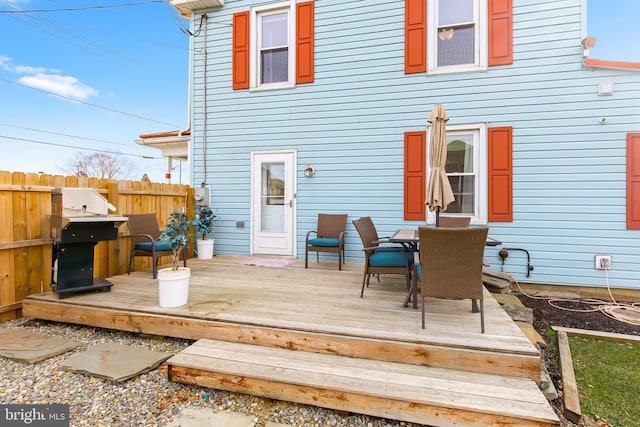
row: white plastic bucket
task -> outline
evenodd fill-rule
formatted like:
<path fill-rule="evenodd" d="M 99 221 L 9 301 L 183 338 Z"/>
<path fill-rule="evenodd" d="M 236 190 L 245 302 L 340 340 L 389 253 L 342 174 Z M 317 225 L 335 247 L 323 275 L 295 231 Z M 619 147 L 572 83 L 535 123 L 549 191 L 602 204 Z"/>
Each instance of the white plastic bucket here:
<path fill-rule="evenodd" d="M 204 240 L 199 238 L 197 241 L 197 255 L 198 259 L 210 259 L 213 257 L 214 245 L 214 239 L 209 238 Z"/>
<path fill-rule="evenodd" d="M 162 307 L 176 307 L 184 305 L 188 303 L 190 271 L 189 267 L 179 267 L 179 269 L 174 271 L 170 268 L 161 269 L 158 271 L 159 293 L 159 305 Z"/>

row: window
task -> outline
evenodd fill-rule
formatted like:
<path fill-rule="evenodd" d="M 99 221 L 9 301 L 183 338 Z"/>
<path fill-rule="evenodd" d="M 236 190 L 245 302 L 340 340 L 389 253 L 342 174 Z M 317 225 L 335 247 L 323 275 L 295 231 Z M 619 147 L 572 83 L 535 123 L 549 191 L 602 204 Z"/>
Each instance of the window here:
<path fill-rule="evenodd" d="M 455 199 L 447 208 L 446 214 L 461 214 L 465 216 L 471 216 L 474 223 L 485 223 L 487 218 L 487 190 L 486 135 L 486 129 L 484 124 L 477 125 L 455 125 L 447 126 L 447 162 L 445 168 Z M 435 213 L 429 212 L 429 220 L 435 221 Z"/>
<path fill-rule="evenodd" d="M 293 24 L 295 17 L 293 3 L 287 1 L 259 7 L 252 8 L 251 39 L 251 61 L 250 68 L 251 88 L 259 88 L 263 89 L 274 88 L 293 87 L 295 80 L 295 28 Z"/>
<path fill-rule="evenodd" d="M 428 7 L 427 16 L 429 21 L 427 36 L 428 72 L 456 72 L 477 70 L 486 68 L 487 62 L 487 0 L 438 0 L 427 2 Z"/>

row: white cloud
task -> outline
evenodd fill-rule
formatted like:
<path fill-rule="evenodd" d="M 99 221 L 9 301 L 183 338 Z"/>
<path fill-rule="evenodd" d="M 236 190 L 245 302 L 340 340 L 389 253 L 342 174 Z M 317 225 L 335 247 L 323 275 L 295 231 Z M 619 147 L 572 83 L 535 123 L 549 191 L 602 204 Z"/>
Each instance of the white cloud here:
<path fill-rule="evenodd" d="M 17 74 L 24 75 L 17 80 L 22 84 L 33 88 L 70 98 L 82 100 L 86 100 L 91 97 L 99 95 L 99 91 L 85 84 L 79 82 L 77 78 L 70 76 L 61 75 L 59 70 L 30 66 L 13 64 L 12 58 L 6 56 L 0 55 L 0 69 L 13 72 Z"/>
<path fill-rule="evenodd" d="M 39 74 L 47 72 L 47 69 L 42 67 L 22 66 L 15 66 L 14 70 L 16 73 L 23 74 Z"/>
<path fill-rule="evenodd" d="M 90 97 L 100 95 L 97 90 L 89 86 L 79 82 L 77 78 L 69 76 L 65 76 L 57 74 L 52 74 L 40 73 L 33 76 L 27 76 L 19 78 L 19 82 L 27 86 L 31 87 L 62 96 L 82 100 L 86 100 Z"/>
<path fill-rule="evenodd" d="M 9 57 L 0 55 L 0 68 L 4 69 L 8 71 L 13 71 L 13 67 L 11 64 L 12 59 Z"/>

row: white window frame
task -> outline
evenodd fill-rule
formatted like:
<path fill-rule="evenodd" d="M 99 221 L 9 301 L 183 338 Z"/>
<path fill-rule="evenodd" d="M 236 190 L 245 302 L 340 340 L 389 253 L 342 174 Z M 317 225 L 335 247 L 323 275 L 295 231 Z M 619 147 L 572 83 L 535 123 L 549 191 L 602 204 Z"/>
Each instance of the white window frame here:
<path fill-rule="evenodd" d="M 447 125 L 446 130 L 448 136 L 454 134 L 471 134 L 473 138 L 474 156 L 474 163 L 473 168 L 475 176 L 474 195 L 474 214 L 471 218 L 471 225 L 487 225 L 488 197 L 488 190 L 487 137 L 487 128 L 485 123 L 479 123 L 477 124 Z M 427 224 L 435 224 L 436 214 L 427 209 Z M 427 141 L 430 141 L 432 128 L 430 125 L 427 132 Z M 427 148 L 427 165 L 429 165 L 429 151 Z M 430 173 L 429 166 L 426 173 L 428 177 Z M 444 215 L 448 214 L 445 210 Z M 460 216 L 468 216 L 462 214 Z"/>
<path fill-rule="evenodd" d="M 473 0 L 474 4 L 475 39 L 477 44 L 474 47 L 475 52 L 474 56 L 475 60 L 473 64 L 464 64 L 438 67 L 437 63 L 438 33 L 438 8 L 439 2 L 447 0 L 434 0 L 427 2 L 427 16 L 428 20 L 427 25 L 428 30 L 427 35 L 427 74 L 436 74 L 479 71 L 483 71 L 487 69 L 488 55 L 488 0 Z"/>
<path fill-rule="evenodd" d="M 291 1 L 284 1 L 266 5 L 256 6 L 251 8 L 251 19 L 250 26 L 251 30 L 250 39 L 250 90 L 262 90 L 291 88 L 295 86 L 295 58 L 296 26 L 295 3 Z M 260 41 L 261 28 L 259 19 L 262 14 L 265 14 L 288 11 L 288 81 L 284 82 L 270 83 L 264 84 L 260 83 L 261 67 L 259 43 Z"/>

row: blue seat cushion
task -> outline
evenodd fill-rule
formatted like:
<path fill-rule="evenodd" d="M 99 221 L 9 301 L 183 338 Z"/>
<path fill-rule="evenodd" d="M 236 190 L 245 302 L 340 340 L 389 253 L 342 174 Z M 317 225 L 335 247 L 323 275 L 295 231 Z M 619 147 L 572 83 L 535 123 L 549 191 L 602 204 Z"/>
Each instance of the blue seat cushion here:
<path fill-rule="evenodd" d="M 416 270 L 417 276 L 421 278 L 421 264 L 419 264 L 416 266 Z"/>
<path fill-rule="evenodd" d="M 405 267 L 407 264 L 407 260 L 410 267 L 413 263 L 413 253 L 409 252 L 394 250 L 395 251 L 383 250 L 376 250 L 369 258 L 369 265 L 373 267 Z"/>
<path fill-rule="evenodd" d="M 402 252 L 407 251 L 407 249 L 401 246 L 381 246 L 376 249 L 375 250 L 379 252 L 390 251 L 398 251 Z"/>
<path fill-rule="evenodd" d="M 155 243 L 156 247 L 156 251 L 162 251 L 171 250 L 171 242 L 169 241 L 156 241 Z M 142 242 L 137 244 L 136 243 L 135 249 L 138 250 L 148 251 L 152 251 L 152 242 Z"/>
<path fill-rule="evenodd" d="M 339 239 L 335 238 L 316 238 L 312 239 L 308 239 L 308 243 L 310 246 L 329 247 L 338 247 L 339 245 Z"/>

